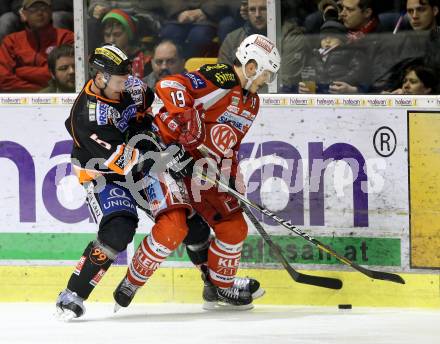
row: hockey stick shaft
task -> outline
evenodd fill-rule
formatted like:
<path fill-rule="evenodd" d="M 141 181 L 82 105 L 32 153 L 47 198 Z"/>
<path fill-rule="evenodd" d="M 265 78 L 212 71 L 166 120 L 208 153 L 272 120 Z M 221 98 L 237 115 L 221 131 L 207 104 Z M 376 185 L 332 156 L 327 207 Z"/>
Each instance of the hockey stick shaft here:
<path fill-rule="evenodd" d="M 279 261 L 292 278 L 294 280 L 299 283 L 302 283 L 326 288 L 335 289 L 342 289 L 342 281 L 338 279 L 333 278 L 309 275 L 304 274 L 299 272 L 292 268 L 288 261 L 283 255 L 281 251 L 277 245 L 272 241 L 272 239 L 246 204 L 242 204 L 242 207 L 245 213 L 256 229 L 261 236 L 268 245 Z"/>
<path fill-rule="evenodd" d="M 348 265 L 371 278 L 405 284 L 405 282 L 401 276 L 391 273 L 372 270 L 363 267 L 342 256 L 326 245 L 297 228 L 288 221 L 287 221 L 259 205 L 254 203 L 235 190 L 231 188 L 223 182 L 209 177 L 205 174 L 200 174 L 200 177 L 214 184 L 216 184 L 220 187 L 243 203 L 252 208 L 269 217 L 279 224 L 310 242 L 315 246 L 333 256 L 343 263 Z"/>

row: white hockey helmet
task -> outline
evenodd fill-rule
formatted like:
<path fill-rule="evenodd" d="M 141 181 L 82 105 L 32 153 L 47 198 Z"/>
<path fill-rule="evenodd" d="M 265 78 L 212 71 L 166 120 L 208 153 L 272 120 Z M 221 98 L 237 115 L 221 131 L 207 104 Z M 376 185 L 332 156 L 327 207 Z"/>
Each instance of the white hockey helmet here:
<path fill-rule="evenodd" d="M 244 39 L 241 43 L 236 52 L 236 56 L 242 66 L 243 73 L 247 81 L 245 89 L 248 89 L 254 80 L 260 76 L 264 71 L 268 71 L 270 74 L 268 84 L 274 81 L 276 74 L 280 67 L 281 60 L 280 55 L 274 43 L 271 42 L 266 36 L 258 34 L 253 34 Z M 245 67 L 250 60 L 255 60 L 257 64 L 257 69 L 256 74 L 252 77 L 246 76 Z"/>

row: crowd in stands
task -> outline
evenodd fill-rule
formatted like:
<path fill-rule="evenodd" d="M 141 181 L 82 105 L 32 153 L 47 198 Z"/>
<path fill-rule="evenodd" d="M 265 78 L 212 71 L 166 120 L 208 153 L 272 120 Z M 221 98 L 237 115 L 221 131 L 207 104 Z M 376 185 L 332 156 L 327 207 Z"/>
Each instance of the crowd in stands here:
<path fill-rule="evenodd" d="M 278 91 L 285 93 L 319 93 L 342 94 L 370 93 L 399 94 L 439 94 L 440 55 L 439 0 L 281 0 L 281 18 L 280 47 L 282 62 L 279 78 Z M 103 43 L 114 43 L 126 52 L 133 62 L 133 74 L 147 82 L 152 87 L 164 75 L 185 72 L 185 60 L 194 57 L 215 57 L 218 62 L 232 64 L 236 48 L 244 38 L 255 33 L 267 34 L 267 0 L 164 0 L 160 1 L 138 0 L 89 0 L 87 10 L 88 52 Z M 13 0 L 0 2 L 0 92 L 66 92 L 73 90 L 74 66 L 72 62 L 72 50 L 65 46 L 73 44 L 73 0 Z"/>

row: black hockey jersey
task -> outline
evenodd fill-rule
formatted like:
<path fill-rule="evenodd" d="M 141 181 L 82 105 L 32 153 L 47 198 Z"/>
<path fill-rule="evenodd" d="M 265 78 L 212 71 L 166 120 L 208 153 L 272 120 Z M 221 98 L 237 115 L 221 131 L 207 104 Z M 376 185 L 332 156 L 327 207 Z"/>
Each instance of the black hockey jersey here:
<path fill-rule="evenodd" d="M 138 161 L 139 155 L 138 149 L 127 145 L 127 133 L 130 127 L 136 124 L 136 120 L 145 115 L 147 110 L 151 105 L 154 99 L 154 93 L 140 79 L 130 76 L 126 83 L 126 91 L 122 92 L 120 100 L 112 100 L 93 93 L 91 87 L 93 80 L 89 80 L 78 96 L 65 123 L 66 127 L 74 142 L 71 156 L 75 171 L 81 182 L 89 181 L 98 175 L 104 174 L 108 178 L 126 175 Z"/>

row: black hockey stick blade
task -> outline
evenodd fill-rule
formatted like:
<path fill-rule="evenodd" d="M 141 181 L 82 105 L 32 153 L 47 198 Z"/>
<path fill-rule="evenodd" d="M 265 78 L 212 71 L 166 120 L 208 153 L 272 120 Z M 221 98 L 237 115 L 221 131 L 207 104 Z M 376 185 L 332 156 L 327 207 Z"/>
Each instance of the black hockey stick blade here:
<path fill-rule="evenodd" d="M 371 278 L 376 279 L 393 282 L 395 283 L 406 284 L 402 277 L 396 274 L 391 273 L 372 270 L 368 269 L 357 264 L 343 256 L 342 256 L 326 245 L 325 245 L 316 239 L 312 238 L 308 235 L 304 236 L 299 233 L 303 233 L 296 228 L 291 228 L 290 230 L 297 234 L 298 234 L 314 244 L 323 251 L 328 253 L 349 266 Z"/>
<path fill-rule="evenodd" d="M 246 204 L 242 203 L 242 207 L 245 213 L 254 226 L 274 253 L 279 261 L 289 274 L 295 282 L 326 288 L 333 289 L 341 289 L 343 284 L 341 280 L 333 278 L 327 277 L 317 276 L 304 274 L 297 271 L 291 266 L 278 247 L 272 240 L 270 236 L 264 229 L 264 228 Z"/>
<path fill-rule="evenodd" d="M 367 269 L 357 264 L 353 263 L 351 266 L 355 269 L 374 279 L 389 281 L 396 283 L 405 284 L 404 280 L 400 275 L 391 273 Z"/>

